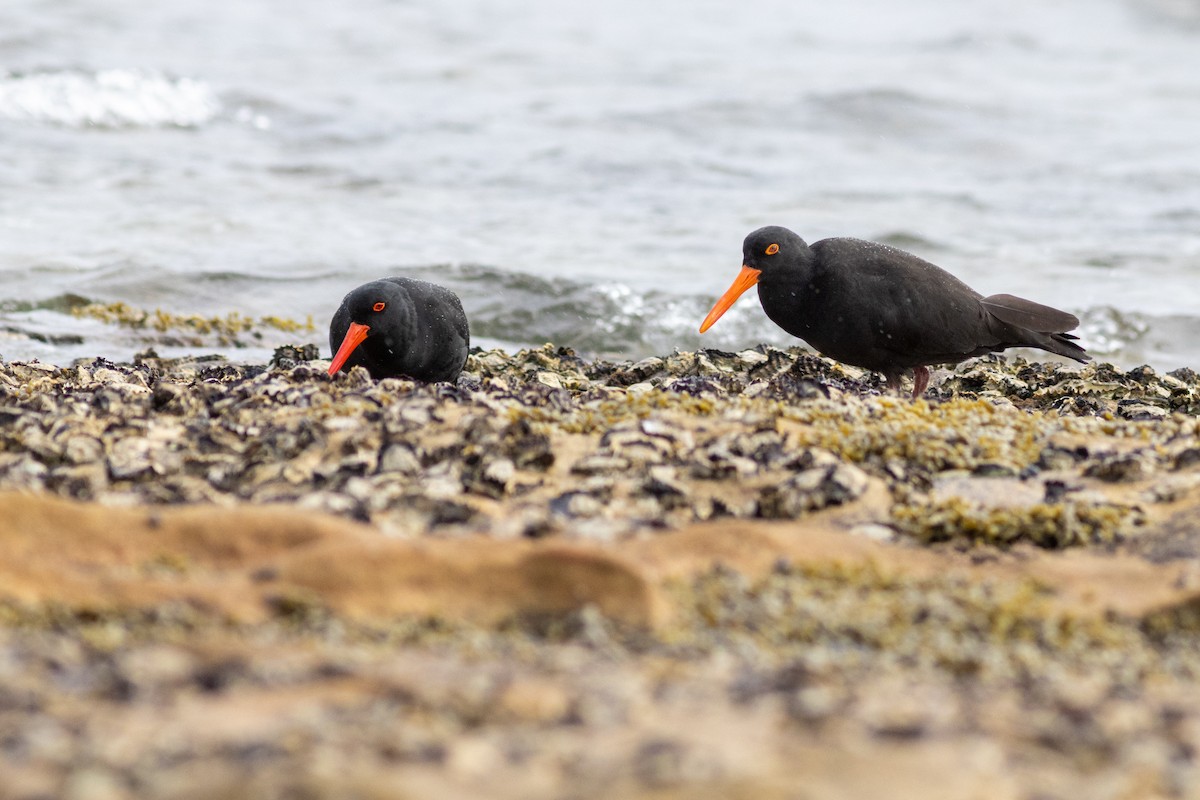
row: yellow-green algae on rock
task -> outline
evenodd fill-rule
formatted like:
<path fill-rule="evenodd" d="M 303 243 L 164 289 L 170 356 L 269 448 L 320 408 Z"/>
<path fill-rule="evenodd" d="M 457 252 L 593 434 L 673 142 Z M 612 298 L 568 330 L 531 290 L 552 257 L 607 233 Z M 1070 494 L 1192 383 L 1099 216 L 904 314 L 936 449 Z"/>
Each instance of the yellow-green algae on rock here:
<path fill-rule="evenodd" d="M 232 312 L 224 316 L 206 316 L 191 314 L 177 314 L 158 309 L 150 311 L 134 307 L 122 302 L 104 304 L 92 303 L 71 307 L 72 315 L 133 329 L 141 329 L 158 333 L 194 334 L 198 337 L 195 341 L 197 345 L 205 343 L 203 338 L 213 338 L 216 345 L 223 346 L 236 345 L 241 337 L 265 328 L 293 334 L 311 333 L 316 330 L 311 316 L 304 322 L 271 315 L 255 318 Z"/>
<path fill-rule="evenodd" d="M 1137 509 L 1113 504 L 1038 503 L 1016 508 L 981 508 L 961 498 L 952 498 L 939 504 L 917 505 L 899 505 L 892 514 L 898 529 L 927 542 L 951 541 L 958 538 L 998 545 L 1005 545 L 1024 540 L 1043 547 L 1054 548 L 1093 543 L 1111 543 L 1134 532 Z"/>

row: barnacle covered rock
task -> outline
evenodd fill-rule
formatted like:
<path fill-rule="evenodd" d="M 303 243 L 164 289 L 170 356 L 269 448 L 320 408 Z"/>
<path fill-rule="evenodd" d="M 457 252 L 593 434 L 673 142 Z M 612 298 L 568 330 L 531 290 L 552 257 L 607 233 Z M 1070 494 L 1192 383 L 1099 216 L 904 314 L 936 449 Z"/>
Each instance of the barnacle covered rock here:
<path fill-rule="evenodd" d="M 832 458 L 822 459 L 813 459 L 813 465 L 801 470 L 780 483 L 769 486 L 760 493 L 758 515 L 767 518 L 797 518 L 806 512 L 853 501 L 862 495 L 868 486 L 869 478 L 862 470 L 850 464 L 841 463 Z"/>
<path fill-rule="evenodd" d="M 129 366 L 98 359 L 63 368 L 35 363 L 3 365 L 0 379 L 0 488 L 38 489 L 76 498 L 122 497 L 148 503 L 285 502 L 375 522 L 407 536 L 462 527 L 493 535 L 636 535 L 722 517 L 794 518 L 831 505 L 856 502 L 870 478 L 881 480 L 894 497 L 892 527 L 923 540 L 1032 541 L 1052 546 L 1114 541 L 1136 527 L 1136 502 L 1164 503 L 1187 489 L 1148 490 L 1161 475 L 1193 469 L 1200 379 L 1186 369 L 1163 375 L 1146 367 L 1123 372 L 1103 363 L 1076 368 L 983 358 L 940 373 L 928 400 L 914 401 L 884 392 L 877 377 L 794 348 L 683 352 L 626 364 L 584 360 L 568 348 L 548 346 L 518 352 L 476 351 L 456 385 L 373 379 L 362 369 L 329 377 L 315 347 L 280 347 L 269 366 L 241 365 L 212 358 L 168 360 L 148 351 Z M 1056 495 L 1048 487 L 1042 507 L 1000 510 L 927 495 L 943 475 L 961 472 L 977 478 L 1051 476 L 1047 485 L 1071 487 L 1073 476 L 1100 489 Z"/>

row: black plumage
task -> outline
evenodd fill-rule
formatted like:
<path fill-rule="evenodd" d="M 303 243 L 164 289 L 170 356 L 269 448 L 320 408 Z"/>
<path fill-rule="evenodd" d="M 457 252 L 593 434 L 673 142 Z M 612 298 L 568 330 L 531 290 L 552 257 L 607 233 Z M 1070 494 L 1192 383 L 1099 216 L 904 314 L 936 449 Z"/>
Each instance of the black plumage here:
<path fill-rule="evenodd" d="M 465 363 L 469 347 L 469 324 L 458 297 L 448 289 L 425 281 L 401 277 L 389 277 L 362 285 L 347 294 L 330 323 L 330 345 L 335 354 L 329 370 L 330 375 L 357 365 L 364 366 L 374 378 L 405 377 L 426 382 L 456 381 Z"/>
<path fill-rule="evenodd" d="M 1090 358 L 1069 332 L 1080 324 L 1074 315 L 1005 293 L 984 297 L 946 271 L 914 255 L 883 244 L 849 238 L 830 238 L 809 244 L 787 228 L 772 226 L 753 231 L 744 241 L 742 273 L 709 314 L 700 330 L 704 333 L 750 285 L 758 287 L 760 301 L 768 317 L 787 332 L 805 341 L 821 353 L 844 363 L 882 372 L 891 387 L 898 388 L 901 374 L 914 371 L 914 397 L 923 394 L 928 382 L 930 365 L 948 364 L 1013 347 L 1035 347 L 1082 362 Z"/>

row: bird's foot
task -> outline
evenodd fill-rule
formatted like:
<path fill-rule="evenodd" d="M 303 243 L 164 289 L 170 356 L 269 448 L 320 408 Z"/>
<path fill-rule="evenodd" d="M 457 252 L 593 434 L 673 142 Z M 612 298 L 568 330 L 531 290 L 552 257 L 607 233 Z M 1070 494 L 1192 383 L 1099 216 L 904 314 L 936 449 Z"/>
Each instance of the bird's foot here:
<path fill-rule="evenodd" d="M 923 396 L 929 384 L 931 373 L 928 367 L 924 366 L 918 366 L 914 368 L 914 386 L 912 396 L 914 400 Z"/>

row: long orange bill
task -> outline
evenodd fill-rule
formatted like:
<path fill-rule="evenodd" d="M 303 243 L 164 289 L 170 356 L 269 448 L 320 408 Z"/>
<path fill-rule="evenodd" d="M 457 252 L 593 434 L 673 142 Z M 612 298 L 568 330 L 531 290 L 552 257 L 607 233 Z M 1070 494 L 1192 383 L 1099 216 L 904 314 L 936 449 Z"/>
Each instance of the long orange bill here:
<path fill-rule="evenodd" d="M 352 353 L 366 338 L 370 330 L 369 326 L 352 322 L 337 352 L 334 356 L 328 374 L 332 376 L 337 373 Z"/>
<path fill-rule="evenodd" d="M 715 304 L 699 328 L 700 333 L 706 332 L 734 303 L 742 294 L 753 286 L 757 284 L 761 271 L 744 265 L 733 283 L 729 288 Z"/>

